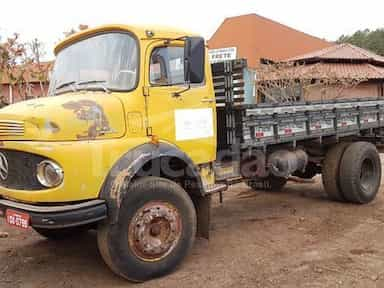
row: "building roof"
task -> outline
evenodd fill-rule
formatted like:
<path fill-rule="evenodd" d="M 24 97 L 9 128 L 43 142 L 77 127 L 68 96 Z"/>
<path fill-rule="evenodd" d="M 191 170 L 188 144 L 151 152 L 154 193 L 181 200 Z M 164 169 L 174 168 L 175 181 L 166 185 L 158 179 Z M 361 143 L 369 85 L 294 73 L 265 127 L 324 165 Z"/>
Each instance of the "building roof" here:
<path fill-rule="evenodd" d="M 380 69 L 380 68 L 368 63 L 357 64 L 347 63 L 315 63 L 317 64 L 298 66 L 298 74 L 302 73 L 303 75 L 308 74 L 312 78 L 319 79 L 333 77 L 331 78 L 360 79 L 384 79 L 384 69 Z"/>
<path fill-rule="evenodd" d="M 358 64 L 334 63 L 317 63 L 318 67 L 326 71 L 329 71 L 338 78 L 351 78 L 356 79 L 360 78 L 375 79 L 384 79 L 384 69 L 381 68 L 368 63 Z"/>
<path fill-rule="evenodd" d="M 347 43 L 345 43 L 304 54 L 286 59 L 284 62 L 296 63 L 296 66 L 285 68 L 283 75 L 288 72 L 296 77 L 300 77 L 318 79 L 333 78 L 366 79 L 370 80 L 379 79 L 384 79 L 384 57 L 383 57 L 372 52 Z M 277 79 L 276 73 L 270 73 L 267 80 Z M 304 65 L 297 65 L 297 63 L 306 64 Z"/>
<path fill-rule="evenodd" d="M 368 63 L 355 64 L 353 63 L 324 63 L 320 62 L 318 63 L 302 65 L 289 66 L 278 69 L 268 69 L 268 65 L 265 70 L 259 70 L 259 81 L 271 81 L 285 79 L 356 79 L 373 80 L 384 79 L 384 67 L 378 67 Z"/>
<path fill-rule="evenodd" d="M 249 66 L 254 68 L 258 66 L 262 58 L 278 61 L 286 59 L 294 56 L 329 47 L 334 44 L 291 28 L 256 14 L 249 14 L 228 18 L 227 17 L 208 42 L 209 48 L 223 48 L 236 46 L 238 50 L 238 56 L 241 58 L 247 58 Z"/>
<path fill-rule="evenodd" d="M 376 69 L 382 73 L 384 73 L 384 67 L 379 67 L 375 66 Z"/>
<path fill-rule="evenodd" d="M 384 64 L 384 57 L 378 55 L 372 52 L 347 43 L 336 45 L 326 48 L 309 53 L 302 55 L 297 56 L 286 59 L 286 61 L 303 61 L 307 63 L 310 62 L 317 62 L 321 61 L 330 62 L 360 62 L 378 64 Z"/>

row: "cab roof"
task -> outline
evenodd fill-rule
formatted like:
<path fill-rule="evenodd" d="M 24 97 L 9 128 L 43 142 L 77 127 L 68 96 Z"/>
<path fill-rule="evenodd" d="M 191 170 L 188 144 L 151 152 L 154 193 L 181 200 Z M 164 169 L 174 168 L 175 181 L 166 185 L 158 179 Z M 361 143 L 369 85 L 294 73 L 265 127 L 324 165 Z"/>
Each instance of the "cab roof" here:
<path fill-rule="evenodd" d="M 176 38 L 186 36 L 196 36 L 196 34 L 189 32 L 180 30 L 173 28 L 156 26 L 152 27 L 148 26 L 133 26 L 121 24 L 108 24 L 84 30 L 69 36 L 56 45 L 54 51 L 55 55 L 67 46 L 78 41 L 88 37 L 89 36 L 98 33 L 113 31 L 127 31 L 132 33 L 136 35 L 140 39 L 149 39 L 146 33 L 147 31 L 151 31 L 154 35 L 153 38 Z"/>

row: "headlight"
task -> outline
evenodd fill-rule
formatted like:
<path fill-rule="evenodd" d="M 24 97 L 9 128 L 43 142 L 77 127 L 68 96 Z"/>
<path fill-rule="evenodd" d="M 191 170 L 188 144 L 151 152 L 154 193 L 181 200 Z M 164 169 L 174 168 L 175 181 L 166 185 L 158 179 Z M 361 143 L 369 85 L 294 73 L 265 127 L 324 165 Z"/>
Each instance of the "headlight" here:
<path fill-rule="evenodd" d="M 46 187 L 53 187 L 57 186 L 62 183 L 63 179 L 63 174 L 64 174 L 62 169 L 59 165 L 52 161 L 48 160 L 44 160 L 37 165 L 37 178 L 40 183 L 41 184 Z"/>

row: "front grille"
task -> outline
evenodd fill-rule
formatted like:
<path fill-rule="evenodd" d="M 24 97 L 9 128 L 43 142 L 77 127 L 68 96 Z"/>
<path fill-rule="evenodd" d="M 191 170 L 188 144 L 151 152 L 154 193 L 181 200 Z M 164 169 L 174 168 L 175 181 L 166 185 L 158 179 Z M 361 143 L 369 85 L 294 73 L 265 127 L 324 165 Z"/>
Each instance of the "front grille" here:
<path fill-rule="evenodd" d="M 0 120 L 0 137 L 17 136 L 23 136 L 24 134 L 24 123 L 23 121 L 9 120 Z"/>
<path fill-rule="evenodd" d="M 39 183 L 36 176 L 36 170 L 37 164 L 47 159 L 35 154 L 19 151 L 3 149 L 0 149 L 0 152 L 6 157 L 8 164 L 8 177 L 4 180 L 0 179 L 0 186 L 12 189 L 23 190 L 36 190 L 47 189 Z"/>

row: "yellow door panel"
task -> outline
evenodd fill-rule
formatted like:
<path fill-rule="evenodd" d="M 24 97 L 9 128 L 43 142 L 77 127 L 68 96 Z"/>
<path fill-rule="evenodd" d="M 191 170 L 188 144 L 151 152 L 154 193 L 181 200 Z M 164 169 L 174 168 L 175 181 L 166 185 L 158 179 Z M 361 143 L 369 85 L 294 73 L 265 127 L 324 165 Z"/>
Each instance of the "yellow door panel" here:
<path fill-rule="evenodd" d="M 211 83 L 210 76 L 210 71 L 206 71 L 206 81 L 200 85 L 192 85 L 189 90 L 187 84 L 174 84 L 173 81 L 180 82 L 182 67 L 173 75 L 169 71 L 165 72 L 163 71 L 172 69 L 172 65 L 176 67 L 174 63 L 175 59 L 168 60 L 163 58 L 161 61 L 150 59 L 157 49 L 166 48 L 163 46 L 154 46 L 147 58 L 148 60 L 147 70 L 150 76 L 147 82 L 149 94 L 147 97 L 148 123 L 152 134 L 157 136 L 161 139 L 174 144 L 187 154 L 196 164 L 209 162 L 214 160 L 216 149 L 216 115 L 213 90 L 211 85 L 206 83 Z M 168 67 L 158 67 L 161 65 L 168 61 L 169 63 Z M 170 46 L 180 48 L 183 52 L 183 47 L 177 46 Z M 167 56 L 165 52 L 162 56 L 164 58 Z M 171 57 L 176 53 L 170 53 Z M 159 75 L 163 73 L 167 75 Z"/>

